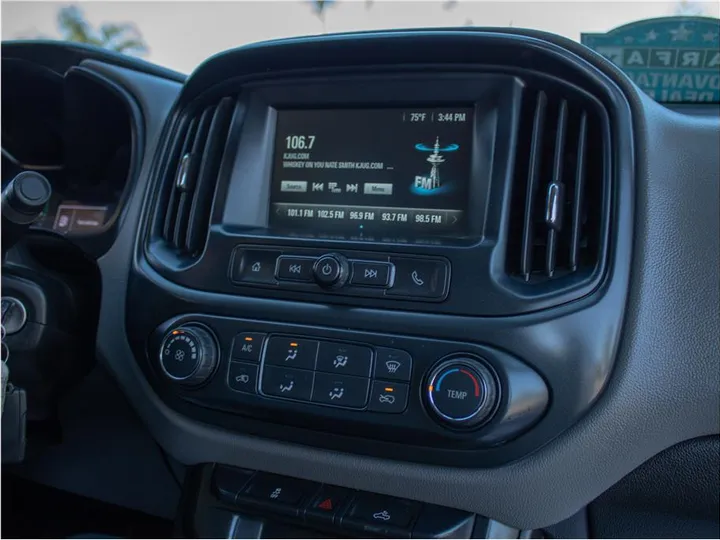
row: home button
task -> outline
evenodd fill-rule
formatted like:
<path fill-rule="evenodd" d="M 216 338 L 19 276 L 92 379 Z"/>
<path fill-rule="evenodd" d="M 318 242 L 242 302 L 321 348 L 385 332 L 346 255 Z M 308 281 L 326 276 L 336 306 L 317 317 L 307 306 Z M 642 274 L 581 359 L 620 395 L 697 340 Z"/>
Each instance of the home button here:
<path fill-rule="evenodd" d="M 269 285 L 276 284 L 275 277 L 275 273 L 276 263 L 280 253 L 276 251 L 262 250 L 239 250 L 235 254 L 231 277 L 233 282 L 241 282 L 263 284 Z"/>

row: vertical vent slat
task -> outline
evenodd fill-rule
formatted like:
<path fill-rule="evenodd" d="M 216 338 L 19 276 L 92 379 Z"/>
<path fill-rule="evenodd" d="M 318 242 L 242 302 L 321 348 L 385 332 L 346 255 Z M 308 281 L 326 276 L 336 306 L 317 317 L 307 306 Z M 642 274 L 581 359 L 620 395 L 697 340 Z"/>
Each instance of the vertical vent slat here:
<path fill-rule="evenodd" d="M 202 159 L 200 163 L 192 204 L 190 208 L 185 245 L 185 250 L 192 254 L 198 251 L 207 233 L 211 211 L 212 199 L 216 185 L 221 159 L 223 153 L 232 116 L 234 103 L 231 98 L 223 98 L 215 110 L 209 130 L 202 152 Z"/>
<path fill-rule="evenodd" d="M 579 259 L 583 209 L 585 176 L 586 147 L 587 131 L 587 115 L 584 111 L 581 116 L 578 134 L 578 138 L 577 161 L 575 175 L 575 192 L 574 196 L 570 248 L 569 261 L 569 265 L 572 271 L 576 271 L 579 264 Z"/>
<path fill-rule="evenodd" d="M 194 118 L 188 122 L 185 117 L 178 130 L 177 138 L 174 142 L 174 149 L 173 154 L 169 162 L 169 166 L 165 174 L 169 190 L 169 196 L 167 205 L 165 209 L 165 217 L 162 236 L 166 242 L 173 244 L 179 197 L 174 185 L 178 167 L 179 167 L 183 157 L 190 149 L 194 139 L 197 126 L 197 119 Z"/>
<path fill-rule="evenodd" d="M 610 161 L 609 118 L 600 101 L 582 89 L 557 81 L 528 76 L 521 100 L 513 167 L 513 182 L 510 201 L 510 219 L 507 230 L 505 250 L 506 275 L 523 283 L 522 287 L 551 282 L 573 284 L 589 278 L 597 271 L 603 254 L 610 200 L 608 194 L 611 170 Z M 523 289 L 523 294 L 529 294 L 530 289 Z"/>
<path fill-rule="evenodd" d="M 521 272 L 525 279 L 529 279 L 532 269 L 532 264 L 534 240 L 534 229 L 533 225 L 534 203 L 539 185 L 542 161 L 543 133 L 547 100 L 545 92 L 539 92 L 536 103 L 532 131 L 532 140 L 530 154 L 530 163 L 527 182 L 522 243 L 521 264 Z"/>
<path fill-rule="evenodd" d="M 558 233 L 562 226 L 562 211 L 564 203 L 563 166 L 566 150 L 565 141 L 566 137 L 567 117 L 567 100 L 562 100 L 558 116 L 553 164 L 553 180 L 548 189 L 546 204 L 546 223 L 548 227 L 545 266 L 545 272 L 548 277 L 553 277 L 556 269 Z"/>
<path fill-rule="evenodd" d="M 184 249 L 186 239 L 187 227 L 192 199 L 192 191 L 196 183 L 191 172 L 191 178 L 189 182 L 189 188 L 180 192 L 177 213 L 176 223 L 174 233 L 173 244 L 180 249 Z M 191 162 L 195 162 L 201 158 L 204 145 L 208 134 L 214 111 L 214 106 L 205 108 L 200 118 L 196 135 L 190 153 L 190 158 Z M 197 166 L 192 166 L 191 169 L 197 171 Z"/>
<path fill-rule="evenodd" d="M 192 113 L 189 108 L 180 118 L 178 126 L 167 148 L 167 159 L 159 174 L 163 181 L 162 192 L 156 212 L 155 233 L 163 242 L 168 252 L 184 259 L 197 257 L 203 249 L 210 223 L 212 202 L 235 107 L 235 98 L 225 97 L 217 101 L 206 103 L 202 106 L 192 106 Z"/>

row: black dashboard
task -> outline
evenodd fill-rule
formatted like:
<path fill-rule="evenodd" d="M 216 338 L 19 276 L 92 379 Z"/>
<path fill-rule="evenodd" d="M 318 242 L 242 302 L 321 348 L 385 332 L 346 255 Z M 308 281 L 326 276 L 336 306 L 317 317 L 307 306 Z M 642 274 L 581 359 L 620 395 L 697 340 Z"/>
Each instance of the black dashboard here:
<path fill-rule="evenodd" d="M 3 123 L 2 172 L 4 185 L 23 170 L 39 171 L 47 177 L 54 191 L 40 218 L 33 223 L 32 229 L 71 238 L 95 256 L 99 255 L 111 244 L 116 230 L 114 225 L 128 197 L 142 157 L 143 133 L 140 112 L 134 99 L 117 83 L 81 66 L 75 65 L 60 73 L 48 66 L 39 64 L 21 56 L 4 59 L 2 66 L 4 80 L 3 105 L 8 112 Z"/>
<path fill-rule="evenodd" d="M 103 283 L 96 350 L 160 444 L 184 464 L 219 462 L 469 510 L 527 529 L 566 519 L 639 464 L 676 442 L 718 432 L 719 239 L 719 119 L 681 115 L 653 102 L 605 59 L 570 41 L 540 32 L 478 29 L 471 31 L 395 31 L 281 40 L 230 51 L 205 61 L 183 84 L 159 73 L 102 60 L 84 60 L 51 84 L 64 89 L 58 99 L 58 155 L 37 156 L 64 167 L 47 173 L 59 195 L 38 227 L 56 231 L 66 215 L 72 235 L 93 219 L 107 240 L 95 254 Z M 27 159 L 4 145 L 3 178 Z M 97 110 L 114 112 L 99 122 Z"/>

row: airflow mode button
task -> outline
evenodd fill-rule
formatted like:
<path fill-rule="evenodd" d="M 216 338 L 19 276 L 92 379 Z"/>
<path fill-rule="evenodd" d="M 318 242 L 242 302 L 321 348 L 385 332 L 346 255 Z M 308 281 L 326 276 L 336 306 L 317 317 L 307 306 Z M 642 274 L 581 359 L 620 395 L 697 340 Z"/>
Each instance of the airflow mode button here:
<path fill-rule="evenodd" d="M 316 370 L 324 372 L 343 375 L 349 375 L 365 377 L 369 377 L 372 363 L 372 350 L 368 347 L 339 343 L 321 341 L 317 361 Z"/>

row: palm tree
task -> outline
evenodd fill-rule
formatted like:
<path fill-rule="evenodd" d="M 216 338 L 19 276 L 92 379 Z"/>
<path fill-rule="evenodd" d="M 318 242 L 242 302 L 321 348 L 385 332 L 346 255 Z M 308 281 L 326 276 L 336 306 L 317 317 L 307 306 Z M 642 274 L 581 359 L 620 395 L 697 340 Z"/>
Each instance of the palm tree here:
<path fill-rule="evenodd" d="M 698 2 L 691 1 L 687 0 L 680 0 L 675 7 L 675 15 L 680 16 L 700 16 L 704 14 L 704 7 Z"/>
<path fill-rule="evenodd" d="M 142 56 L 148 52 L 148 47 L 134 23 L 106 23 L 101 25 L 99 29 L 95 30 L 85 17 L 81 9 L 76 6 L 67 6 L 59 10 L 57 19 L 60 32 L 64 40 L 95 45 L 121 53 Z"/>
<path fill-rule="evenodd" d="M 329 5 L 333 4 L 335 0 L 311 0 L 311 5 L 313 10 L 315 14 L 320 20 L 322 24 L 323 33 L 326 33 L 326 11 Z"/>

